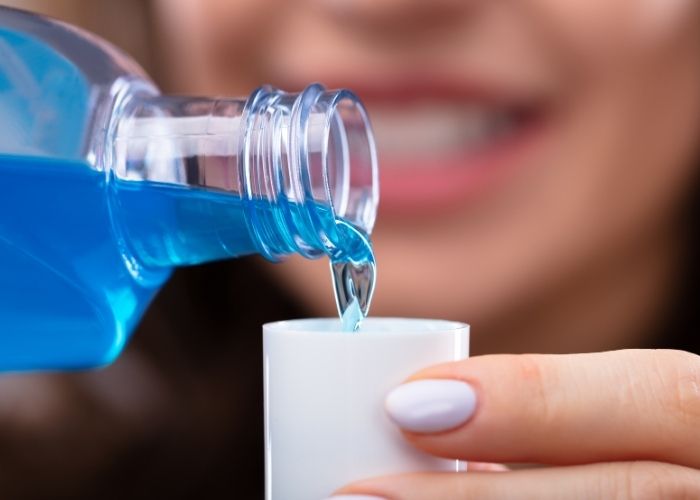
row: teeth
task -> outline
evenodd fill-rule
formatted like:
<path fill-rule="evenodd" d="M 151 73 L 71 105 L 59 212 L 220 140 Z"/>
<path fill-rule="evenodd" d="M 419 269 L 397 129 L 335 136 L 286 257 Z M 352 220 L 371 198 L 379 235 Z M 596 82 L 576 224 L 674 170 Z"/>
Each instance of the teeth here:
<path fill-rule="evenodd" d="M 517 124 L 513 114 L 505 110 L 473 105 L 469 106 L 447 105 L 441 103 L 429 105 L 411 105 L 404 108 L 385 108 L 379 105 L 370 108 L 370 115 L 377 145 L 380 153 L 390 153 L 395 156 L 433 155 L 447 151 L 477 150 L 486 146 L 495 139 L 511 133 Z"/>

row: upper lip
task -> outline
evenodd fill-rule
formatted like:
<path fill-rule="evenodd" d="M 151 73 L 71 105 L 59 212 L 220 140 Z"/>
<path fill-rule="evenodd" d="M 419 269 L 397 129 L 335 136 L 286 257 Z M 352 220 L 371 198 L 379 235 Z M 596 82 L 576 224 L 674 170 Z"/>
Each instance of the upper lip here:
<path fill-rule="evenodd" d="M 407 74 L 398 75 L 387 75 L 381 78 L 365 78 L 334 76 L 320 77 L 314 78 L 329 89 L 346 88 L 354 92 L 362 100 L 368 103 L 377 102 L 390 102 L 398 105 L 421 101 L 476 102 L 487 105 L 510 106 L 530 106 L 535 102 L 542 101 L 544 93 L 536 90 L 525 84 L 499 81 L 494 78 L 483 77 L 470 79 L 455 77 L 441 76 L 435 73 L 419 74 Z M 301 89 L 313 80 L 305 80 L 295 79 L 294 83 L 288 81 L 281 88 Z"/>

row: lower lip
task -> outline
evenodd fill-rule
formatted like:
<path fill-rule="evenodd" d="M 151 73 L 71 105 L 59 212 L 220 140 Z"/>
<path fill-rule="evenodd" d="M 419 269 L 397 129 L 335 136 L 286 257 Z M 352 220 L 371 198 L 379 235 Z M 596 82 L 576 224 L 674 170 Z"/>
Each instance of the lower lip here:
<path fill-rule="evenodd" d="M 527 156 L 542 135 L 545 120 L 538 118 L 521 125 L 517 131 L 508 136 L 495 141 L 479 151 L 456 152 L 449 154 L 438 154 L 432 159 L 426 161 L 400 160 L 379 153 L 380 175 L 380 209 L 383 215 L 413 216 L 421 214 L 434 214 L 438 212 L 449 212 L 457 207 L 472 203 L 496 190 L 503 185 L 519 170 L 518 166 L 525 165 Z"/>

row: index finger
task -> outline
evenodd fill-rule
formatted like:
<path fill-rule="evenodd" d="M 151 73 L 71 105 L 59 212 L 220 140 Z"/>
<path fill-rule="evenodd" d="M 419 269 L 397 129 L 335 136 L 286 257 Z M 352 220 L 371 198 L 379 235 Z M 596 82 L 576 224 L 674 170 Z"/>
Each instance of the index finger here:
<path fill-rule="evenodd" d="M 522 462 L 556 464 L 573 464 L 625 460 L 655 460 L 700 468 L 700 357 L 679 351 L 628 350 L 602 353 L 570 355 L 507 355 L 485 356 L 431 367 L 416 374 L 389 395 L 386 405 L 391 418 L 401 426 L 408 440 L 427 452 L 446 457 L 489 462 Z M 454 422 L 460 396 L 449 388 L 429 394 L 414 387 L 426 380 L 460 380 L 472 387 L 476 400 L 472 414 L 457 415 L 462 421 Z M 440 429 L 440 412 L 449 413 L 448 428 Z M 435 401 L 451 391 L 452 401 Z M 430 419 L 431 426 L 421 426 L 421 418 L 423 423 Z"/>

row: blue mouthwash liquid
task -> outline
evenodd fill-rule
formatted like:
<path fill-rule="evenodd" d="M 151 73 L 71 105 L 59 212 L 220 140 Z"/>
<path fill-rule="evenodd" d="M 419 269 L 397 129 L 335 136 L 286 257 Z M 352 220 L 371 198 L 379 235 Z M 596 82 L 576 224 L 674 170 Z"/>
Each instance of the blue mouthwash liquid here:
<path fill-rule="evenodd" d="M 112 228 L 105 190 L 105 176 L 82 163 L 29 157 L 0 156 L 0 328 L 8 333 L 0 337 L 0 368 L 4 370 L 23 369 L 33 366 L 56 368 L 63 366 L 80 367 L 109 362 L 121 349 L 129 333 L 158 288 L 168 276 L 169 270 L 162 270 L 139 282 L 135 281 L 124 262 Z M 150 210 L 150 202 L 143 207 Z"/>
<path fill-rule="evenodd" d="M 0 330 L 10 333 L 0 337 L 0 369 L 8 370 L 30 366 L 54 367 L 65 366 L 78 367 L 109 362 L 117 355 L 146 308 L 175 265 L 253 253 L 257 250 L 246 229 L 239 200 L 222 194 L 154 183 L 114 181 L 109 187 L 104 174 L 83 163 L 34 157 L 0 156 Z M 137 255 L 142 269 L 132 269 L 125 255 Z M 110 209 L 109 198 L 110 189 L 115 191 L 116 200 Z M 117 207 L 118 218 L 111 212 Z"/>
<path fill-rule="evenodd" d="M 0 337 L 0 369 L 11 370 L 33 365 L 45 367 L 77 367 L 94 365 L 96 358 L 107 364 L 119 353 L 144 311 L 175 265 L 254 253 L 258 251 L 246 228 L 241 201 L 227 194 L 149 182 L 107 181 L 106 175 L 83 163 L 42 158 L 0 155 L 0 308 L 1 329 L 12 334 Z M 345 221 L 334 221 L 347 244 L 332 256 L 332 266 L 338 303 L 346 330 L 354 331 L 366 312 L 374 284 L 374 259 L 369 241 L 361 231 Z M 136 255 L 141 268 L 136 278 L 125 255 Z M 119 211 L 119 221 L 112 214 L 116 206 Z M 110 209 L 109 196 L 115 197 Z"/>

